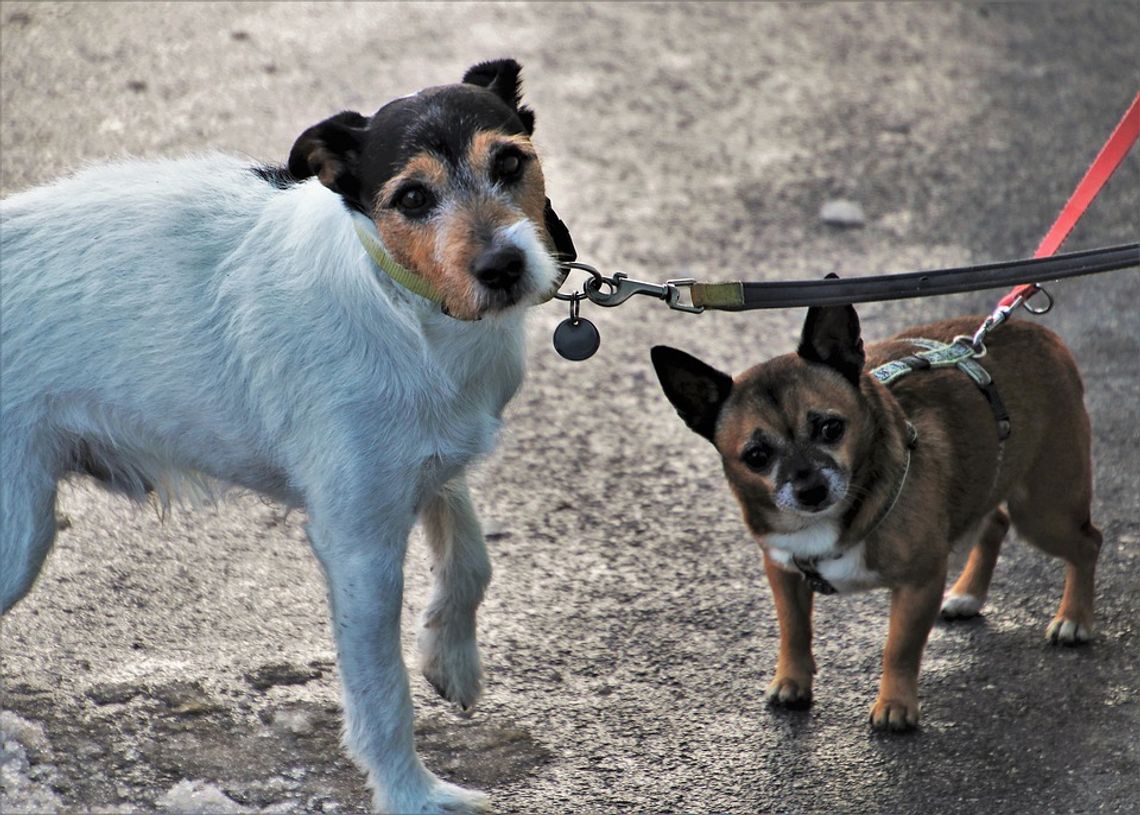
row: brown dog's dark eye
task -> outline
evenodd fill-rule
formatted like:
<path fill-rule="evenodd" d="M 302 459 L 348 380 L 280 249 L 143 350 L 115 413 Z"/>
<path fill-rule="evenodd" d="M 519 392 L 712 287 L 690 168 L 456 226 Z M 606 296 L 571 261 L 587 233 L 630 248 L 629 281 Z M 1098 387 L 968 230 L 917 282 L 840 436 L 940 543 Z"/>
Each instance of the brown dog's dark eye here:
<path fill-rule="evenodd" d="M 411 186 L 396 195 L 395 206 L 409 217 L 415 217 L 426 213 L 432 202 L 431 194 L 421 186 Z"/>
<path fill-rule="evenodd" d="M 511 151 L 499 155 L 495 162 L 494 173 L 496 180 L 502 182 L 510 182 L 516 180 L 521 176 L 524 165 L 523 157 L 518 153 Z"/>
<path fill-rule="evenodd" d="M 757 472 L 763 472 L 768 470 L 771 465 L 773 452 L 772 448 L 766 444 L 757 444 L 746 449 L 742 455 L 742 461 L 751 469 Z"/>
<path fill-rule="evenodd" d="M 844 436 L 845 426 L 843 420 L 835 418 L 823 420 L 818 427 L 818 438 L 824 442 L 830 444 L 836 443 Z"/>

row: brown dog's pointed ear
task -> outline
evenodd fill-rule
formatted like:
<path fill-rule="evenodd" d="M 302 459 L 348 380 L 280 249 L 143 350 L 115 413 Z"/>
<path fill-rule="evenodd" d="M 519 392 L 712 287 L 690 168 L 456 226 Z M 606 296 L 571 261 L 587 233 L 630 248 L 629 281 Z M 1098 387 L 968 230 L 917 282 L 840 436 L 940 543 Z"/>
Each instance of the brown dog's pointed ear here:
<path fill-rule="evenodd" d="M 571 262 L 577 259 L 576 250 L 570 232 L 554 210 L 548 197 L 545 203 L 545 211 L 544 215 L 545 227 L 553 245 L 556 259 L 561 262 Z"/>
<path fill-rule="evenodd" d="M 516 112 L 528 135 L 533 134 L 535 121 L 534 113 L 530 108 L 521 105 L 521 83 L 520 79 L 521 65 L 511 58 L 480 63 L 468 69 L 463 78 L 463 83 L 482 87 L 493 92 Z"/>
<path fill-rule="evenodd" d="M 651 351 L 651 359 L 665 394 L 679 415 L 692 430 L 710 441 L 714 440 L 717 419 L 723 404 L 731 392 L 732 378 L 687 353 L 665 346 L 655 346 Z"/>
<path fill-rule="evenodd" d="M 352 111 L 344 111 L 306 130 L 295 142 L 290 153 L 288 167 L 290 174 L 300 180 L 316 175 L 325 186 L 344 197 L 348 203 L 363 211 L 363 203 L 360 199 L 361 185 L 357 167 L 369 120 L 360 114 Z"/>
<path fill-rule="evenodd" d="M 836 306 L 811 307 L 808 311 L 797 352 L 799 356 L 809 362 L 822 364 L 832 368 L 841 374 L 857 388 L 865 362 L 864 346 L 860 334 L 860 323 L 855 309 L 850 305 Z M 838 276 L 829 273 L 828 280 Z"/>

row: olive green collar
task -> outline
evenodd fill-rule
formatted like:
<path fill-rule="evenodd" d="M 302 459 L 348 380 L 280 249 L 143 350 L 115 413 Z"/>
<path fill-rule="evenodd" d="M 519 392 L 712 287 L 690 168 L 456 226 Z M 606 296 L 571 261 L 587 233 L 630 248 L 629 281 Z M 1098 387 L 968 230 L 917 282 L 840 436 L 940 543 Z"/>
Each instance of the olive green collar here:
<path fill-rule="evenodd" d="M 390 255 L 377 236 L 373 235 L 362 223 L 355 222 L 354 227 L 361 244 L 374 263 L 398 284 L 407 290 L 440 306 L 443 313 L 455 317 L 444 308 L 442 295 L 424 278 L 400 264 Z M 555 286 L 545 294 L 540 302 L 547 302 L 554 298 L 568 270 L 561 266 L 559 278 Z"/>
<path fill-rule="evenodd" d="M 359 239 L 365 250 L 376 265 L 402 287 L 434 303 L 442 305 L 443 298 L 428 281 L 395 261 L 380 242 L 362 224 L 356 223 L 354 225 Z"/>

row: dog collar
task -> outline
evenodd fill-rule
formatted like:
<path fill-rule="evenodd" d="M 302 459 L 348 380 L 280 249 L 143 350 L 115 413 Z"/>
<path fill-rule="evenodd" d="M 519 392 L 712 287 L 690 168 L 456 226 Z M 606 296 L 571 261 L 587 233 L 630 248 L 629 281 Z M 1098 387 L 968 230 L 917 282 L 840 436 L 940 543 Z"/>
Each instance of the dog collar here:
<path fill-rule="evenodd" d="M 902 494 L 910 469 L 913 450 L 918 446 L 918 431 L 908 419 L 905 423 L 907 437 L 906 442 L 906 457 L 902 473 L 895 486 L 891 499 L 879 513 L 869 530 L 865 533 L 864 538 L 873 534 L 892 512 Z"/>
<path fill-rule="evenodd" d="M 354 223 L 355 230 L 362 245 L 373 262 L 393 280 L 401 286 L 417 295 L 442 306 L 442 297 L 429 282 L 397 262 L 393 259 L 382 244 L 375 238 L 359 223 Z"/>
<path fill-rule="evenodd" d="M 407 290 L 440 306 L 443 313 L 455 318 L 443 305 L 443 297 L 427 280 L 398 263 L 387 251 L 380 241 L 375 237 L 361 224 L 357 222 L 353 226 L 364 249 L 374 263 L 394 281 Z M 543 296 L 540 302 L 544 303 L 553 299 L 566 277 L 568 269 L 559 264 L 559 278 L 553 288 Z"/>

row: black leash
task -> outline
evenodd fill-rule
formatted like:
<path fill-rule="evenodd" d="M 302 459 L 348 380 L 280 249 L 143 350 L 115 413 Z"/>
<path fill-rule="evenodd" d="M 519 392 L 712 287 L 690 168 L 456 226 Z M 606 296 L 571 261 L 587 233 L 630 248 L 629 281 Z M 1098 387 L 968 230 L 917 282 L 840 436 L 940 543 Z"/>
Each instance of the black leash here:
<path fill-rule="evenodd" d="M 1068 253 L 1049 257 L 901 274 L 842 279 L 795 281 L 695 283 L 690 288 L 693 306 L 732 311 L 800 306 L 825 306 L 922 297 L 982 290 L 1012 285 L 1062 279 L 1140 266 L 1140 242 L 1118 246 Z"/>
<path fill-rule="evenodd" d="M 1056 280 L 1140 266 L 1140 242 L 1038 258 L 909 273 L 841 279 L 831 278 L 819 280 L 705 283 L 690 279 L 670 280 L 662 284 L 635 280 L 622 273 L 606 276 L 588 264 L 573 262 L 561 264 L 565 273 L 577 269 L 590 274 L 580 290 L 569 294 L 559 293 L 554 296 L 570 303 L 571 316 L 555 330 L 555 348 L 564 358 L 582 361 L 595 353 L 601 340 L 592 322 L 579 316 L 579 302 L 587 299 L 598 307 L 617 307 L 635 295 L 647 295 L 664 301 L 671 309 L 695 313 L 711 310 L 731 311 L 837 305 L 933 296 Z"/>
<path fill-rule="evenodd" d="M 559 295 L 559 299 L 588 299 L 595 305 L 609 307 L 619 306 L 635 294 L 649 295 L 665 301 L 670 308 L 696 313 L 709 309 L 730 311 L 836 305 L 943 295 L 1068 278 L 1140 266 L 1140 242 L 1045 257 L 899 274 L 817 280 L 703 283 L 693 279 L 673 280 L 658 284 L 635 280 L 621 273 L 606 277 L 592 267 L 581 263 L 563 264 L 565 268 L 583 270 L 591 275 L 579 295 Z M 691 299 L 686 303 L 681 296 L 687 289 Z"/>

